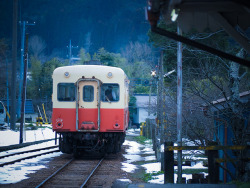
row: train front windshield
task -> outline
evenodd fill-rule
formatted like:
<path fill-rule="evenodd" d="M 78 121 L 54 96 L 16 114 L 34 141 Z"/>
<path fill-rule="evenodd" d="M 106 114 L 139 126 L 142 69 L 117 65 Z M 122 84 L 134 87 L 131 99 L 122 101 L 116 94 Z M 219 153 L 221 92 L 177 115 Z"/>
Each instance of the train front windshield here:
<path fill-rule="evenodd" d="M 118 102 L 120 97 L 120 93 L 119 89 L 120 89 L 118 84 L 107 84 L 103 83 L 101 87 L 101 100 L 104 102 Z M 75 87 L 74 83 L 59 83 L 57 89 L 58 89 L 57 96 L 58 101 L 66 101 L 70 102 L 71 101 L 75 101 Z M 94 90 L 93 86 L 89 85 L 87 85 L 83 87 L 83 101 L 88 102 L 92 102 L 94 99 Z"/>
<path fill-rule="evenodd" d="M 58 93 L 57 91 L 58 97 L 57 95 L 58 101 L 66 101 L 70 102 L 71 101 L 75 101 L 75 87 L 74 83 L 59 83 L 58 86 Z"/>
<path fill-rule="evenodd" d="M 119 85 L 117 84 L 102 84 L 101 95 L 101 97 L 102 101 L 107 102 L 115 102 L 119 101 Z"/>

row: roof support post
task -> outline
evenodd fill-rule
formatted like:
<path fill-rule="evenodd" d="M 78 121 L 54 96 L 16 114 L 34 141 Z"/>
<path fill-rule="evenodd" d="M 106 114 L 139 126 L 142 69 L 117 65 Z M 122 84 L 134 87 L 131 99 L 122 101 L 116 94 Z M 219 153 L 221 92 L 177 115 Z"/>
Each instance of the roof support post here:
<path fill-rule="evenodd" d="M 211 47 L 205 45 L 181 36 L 158 27 L 153 27 L 155 26 L 151 27 L 152 32 L 154 32 L 158 34 L 172 39 L 183 43 L 194 47 L 205 51 L 218 56 L 229 60 L 240 64 L 245 66 L 250 67 L 250 61 L 235 56 L 224 52 Z"/>
<path fill-rule="evenodd" d="M 214 12 L 209 15 L 216 21 L 219 22 L 219 23 L 227 33 L 235 39 L 250 55 L 250 45 L 247 38 L 246 38 L 238 32 L 233 27 L 220 13 Z"/>

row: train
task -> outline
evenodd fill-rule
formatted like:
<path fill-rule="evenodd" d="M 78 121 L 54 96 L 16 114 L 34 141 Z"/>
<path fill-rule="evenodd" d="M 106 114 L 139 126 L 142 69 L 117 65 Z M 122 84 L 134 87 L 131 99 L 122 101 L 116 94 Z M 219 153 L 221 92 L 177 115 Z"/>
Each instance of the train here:
<path fill-rule="evenodd" d="M 52 76 L 53 82 L 53 89 L 52 100 L 53 104 L 52 117 L 52 125 L 53 129 L 59 137 L 59 148 L 61 152 L 78 156 L 93 152 L 102 154 L 106 153 L 111 154 L 117 153 L 121 150 L 121 146 L 125 140 L 126 132 L 128 128 L 129 118 L 128 101 L 129 103 L 129 80 L 126 74 L 121 68 L 101 65 L 73 65 L 71 66 L 67 66 L 59 67 L 55 69 Z"/>

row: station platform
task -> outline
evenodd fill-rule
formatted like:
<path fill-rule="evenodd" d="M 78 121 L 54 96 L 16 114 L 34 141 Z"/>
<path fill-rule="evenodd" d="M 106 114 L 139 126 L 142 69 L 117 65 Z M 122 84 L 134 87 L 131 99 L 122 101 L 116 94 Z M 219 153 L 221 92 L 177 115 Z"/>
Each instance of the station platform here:
<path fill-rule="evenodd" d="M 126 187 L 131 188 L 237 188 L 237 186 L 232 184 L 231 185 L 221 184 L 131 184 Z"/>
<path fill-rule="evenodd" d="M 113 184 L 112 188 L 237 188 L 237 185 L 233 184 L 155 184 L 145 183 L 131 184 L 131 181 L 116 180 Z"/>

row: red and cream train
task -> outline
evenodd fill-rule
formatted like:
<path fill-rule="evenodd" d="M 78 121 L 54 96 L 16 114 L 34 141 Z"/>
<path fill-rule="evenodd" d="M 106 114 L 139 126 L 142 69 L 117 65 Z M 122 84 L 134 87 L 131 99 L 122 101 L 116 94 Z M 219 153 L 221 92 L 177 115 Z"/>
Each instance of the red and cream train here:
<path fill-rule="evenodd" d="M 122 69 L 115 67 L 96 65 L 76 65 L 74 66 L 66 66 L 55 69 L 53 73 L 53 95 L 52 99 L 53 103 L 53 108 L 52 121 L 53 129 L 59 136 L 59 148 L 64 153 L 72 153 L 76 155 L 91 151 L 97 151 L 101 153 L 116 153 L 120 151 L 121 146 L 125 139 L 125 133 L 128 126 L 129 115 L 128 106 L 129 94 L 128 89 L 129 81 L 126 75 Z"/>

